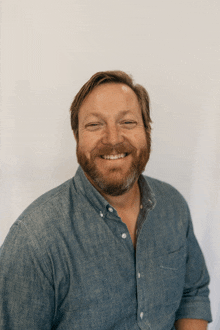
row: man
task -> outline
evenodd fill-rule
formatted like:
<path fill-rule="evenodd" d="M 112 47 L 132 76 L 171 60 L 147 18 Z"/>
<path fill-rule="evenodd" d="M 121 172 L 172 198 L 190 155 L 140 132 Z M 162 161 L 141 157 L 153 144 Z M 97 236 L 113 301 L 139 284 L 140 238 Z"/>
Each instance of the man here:
<path fill-rule="evenodd" d="M 139 329 L 148 330 L 205 330 L 211 317 L 208 295 L 209 278 L 204 259 L 193 232 L 189 209 L 183 197 L 171 186 L 163 182 L 141 175 L 149 158 L 151 141 L 150 137 L 151 125 L 148 94 L 142 86 L 134 84 L 131 78 L 122 71 L 98 72 L 84 85 L 76 96 L 71 107 L 71 124 L 77 144 L 77 157 L 80 165 L 74 178 L 40 197 L 25 210 L 12 227 L 1 249 L 0 262 L 0 330 L 19 329 L 54 329 L 135 330 Z"/>

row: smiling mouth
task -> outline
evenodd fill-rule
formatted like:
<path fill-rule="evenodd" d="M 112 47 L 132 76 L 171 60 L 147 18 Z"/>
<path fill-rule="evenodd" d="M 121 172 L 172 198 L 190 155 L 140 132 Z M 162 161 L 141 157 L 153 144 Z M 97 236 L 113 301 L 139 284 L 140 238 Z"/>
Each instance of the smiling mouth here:
<path fill-rule="evenodd" d="M 101 158 L 107 160 L 115 160 L 119 159 L 124 158 L 129 154 L 126 153 L 122 153 L 124 154 L 110 155 L 102 155 Z"/>

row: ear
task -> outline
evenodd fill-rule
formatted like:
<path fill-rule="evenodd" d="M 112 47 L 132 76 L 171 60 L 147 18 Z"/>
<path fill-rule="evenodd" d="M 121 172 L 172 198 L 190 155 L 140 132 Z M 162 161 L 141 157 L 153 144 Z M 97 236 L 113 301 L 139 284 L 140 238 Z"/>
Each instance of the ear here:
<path fill-rule="evenodd" d="M 78 138 L 77 137 L 76 132 L 73 132 L 74 137 L 76 142 L 78 142 Z"/>

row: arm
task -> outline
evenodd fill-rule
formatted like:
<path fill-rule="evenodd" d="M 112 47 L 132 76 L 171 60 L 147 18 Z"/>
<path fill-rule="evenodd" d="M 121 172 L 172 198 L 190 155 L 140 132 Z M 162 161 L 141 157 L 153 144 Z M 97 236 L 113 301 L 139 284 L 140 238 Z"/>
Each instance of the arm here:
<path fill-rule="evenodd" d="M 207 330 L 207 328 L 208 322 L 204 320 L 194 319 L 180 319 L 175 322 L 175 329 L 178 330 Z"/>
<path fill-rule="evenodd" d="M 196 329 L 202 330 L 207 328 L 207 321 L 210 322 L 212 321 L 210 306 L 209 295 L 209 275 L 206 266 L 204 258 L 196 238 L 193 231 L 193 227 L 189 210 L 188 208 L 188 218 L 187 241 L 187 256 L 186 263 L 185 284 L 184 288 L 181 302 L 178 310 L 176 313 L 176 325 L 178 330 L 187 329 L 193 330 Z"/>
<path fill-rule="evenodd" d="M 18 330 L 22 329 L 43 330 L 50 330 L 54 313 L 54 291 L 48 266 L 47 268 L 43 254 L 43 249 L 41 249 L 31 239 L 31 235 L 27 232 L 25 227 L 21 222 L 17 222 L 11 229 L 0 251 L 0 330 Z"/>

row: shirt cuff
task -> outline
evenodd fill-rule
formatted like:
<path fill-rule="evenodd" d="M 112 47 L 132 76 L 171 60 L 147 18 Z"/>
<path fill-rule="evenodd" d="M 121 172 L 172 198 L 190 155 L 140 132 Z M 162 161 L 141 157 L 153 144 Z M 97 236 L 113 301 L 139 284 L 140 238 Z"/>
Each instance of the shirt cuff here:
<path fill-rule="evenodd" d="M 190 298 L 182 298 L 180 306 L 177 312 L 176 313 L 176 320 L 185 318 L 196 319 L 201 319 L 205 320 L 209 322 L 212 322 L 212 318 L 209 299 L 204 297 L 205 298 L 199 297 L 201 298 L 193 298 L 193 299 L 189 297 Z"/>

